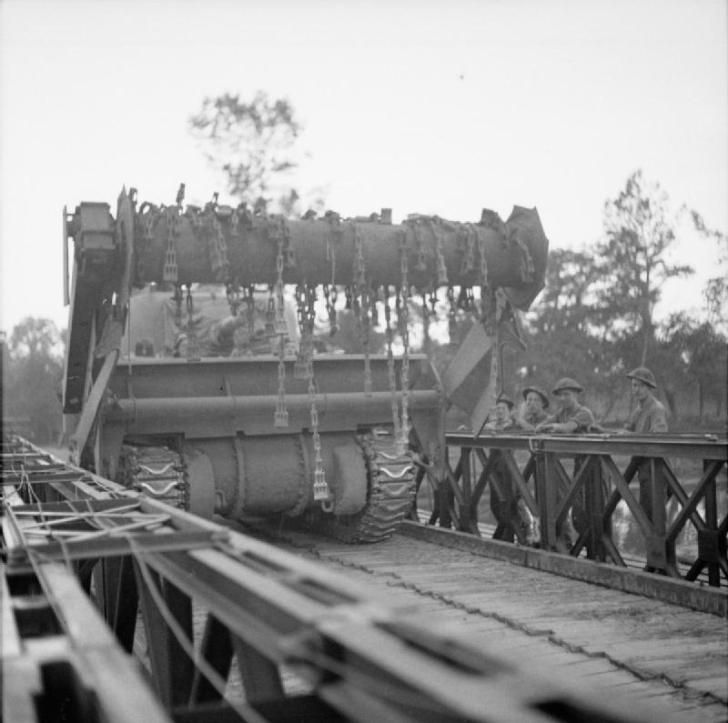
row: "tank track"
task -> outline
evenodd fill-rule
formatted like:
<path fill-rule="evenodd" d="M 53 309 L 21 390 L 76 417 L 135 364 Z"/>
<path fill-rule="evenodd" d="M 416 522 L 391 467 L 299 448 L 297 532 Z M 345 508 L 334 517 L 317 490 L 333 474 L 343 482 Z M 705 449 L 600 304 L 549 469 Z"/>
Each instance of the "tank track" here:
<path fill-rule="evenodd" d="M 346 516 L 324 515 L 322 521 L 316 527 L 326 534 L 347 543 L 374 543 L 390 538 L 399 524 L 410 513 L 415 497 L 415 475 L 413 462 L 409 453 L 397 454 L 392 435 L 380 436 L 375 434 L 357 435 L 357 441 L 361 448 L 367 469 L 368 485 L 367 502 L 363 510 L 354 515 Z"/>
<path fill-rule="evenodd" d="M 122 445 L 119 465 L 119 482 L 132 489 L 177 508 L 189 509 L 189 482 L 185 463 L 181 455 L 165 446 Z"/>

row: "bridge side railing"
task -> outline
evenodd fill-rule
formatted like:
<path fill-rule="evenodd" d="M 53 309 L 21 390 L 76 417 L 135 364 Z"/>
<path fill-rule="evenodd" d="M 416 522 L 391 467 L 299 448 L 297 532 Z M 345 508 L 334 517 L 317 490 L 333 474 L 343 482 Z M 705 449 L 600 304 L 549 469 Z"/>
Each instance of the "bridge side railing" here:
<path fill-rule="evenodd" d="M 713 587 L 728 585 L 728 561 L 725 548 L 728 529 L 726 468 L 728 461 L 726 439 L 710 435 L 533 435 L 505 432 L 472 436 L 456 434 L 447 435 L 448 455 L 445 476 L 448 483 L 438 489 L 430 522 L 478 535 L 481 531 L 478 522 L 486 492 L 509 508 L 511 534 L 514 542 L 626 567 L 629 554 L 620 543 L 614 527 L 625 522 L 624 506 L 632 517 L 632 534 L 643 546 L 645 569 L 690 581 L 705 580 Z M 521 521 L 530 513 L 541 533 L 535 537 Z M 695 543 L 688 549 L 677 542 L 688 528 Z"/>

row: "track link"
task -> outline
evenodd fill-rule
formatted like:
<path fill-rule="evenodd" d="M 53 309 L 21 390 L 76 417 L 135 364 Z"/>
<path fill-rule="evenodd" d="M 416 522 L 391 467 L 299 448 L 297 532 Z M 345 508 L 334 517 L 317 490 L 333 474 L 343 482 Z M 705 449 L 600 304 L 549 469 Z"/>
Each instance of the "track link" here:
<path fill-rule="evenodd" d="M 414 466 L 410 454 L 397 454 L 392 436 L 368 434 L 356 436 L 362 450 L 367 470 L 368 486 L 367 503 L 361 512 L 349 516 L 323 517 L 323 531 L 327 535 L 348 543 L 375 543 L 389 538 L 412 508 L 415 496 Z"/>
<path fill-rule="evenodd" d="M 185 464 L 181 455 L 165 446 L 122 445 L 119 469 L 119 481 L 126 486 L 172 506 L 184 509 L 189 509 L 189 483 Z"/>

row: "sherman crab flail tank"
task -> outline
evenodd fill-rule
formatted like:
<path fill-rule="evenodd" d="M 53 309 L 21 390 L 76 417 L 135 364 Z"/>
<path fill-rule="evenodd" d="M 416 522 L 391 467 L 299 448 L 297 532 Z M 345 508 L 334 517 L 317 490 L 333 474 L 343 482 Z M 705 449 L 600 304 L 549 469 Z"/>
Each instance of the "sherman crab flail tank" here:
<path fill-rule="evenodd" d="M 515 207 L 507 222 L 485 209 L 476 223 L 462 223 L 417 214 L 393 225 L 390 211 L 345 220 L 333 213 L 295 220 L 211 202 L 204 207 L 183 206 L 183 186 L 174 205 L 138 204 L 135 191 L 121 191 L 114 216 L 106 203 L 81 203 L 72 214 L 64 211 L 64 243 L 73 238 L 72 286 L 65 268 L 66 294 L 71 306 L 63 401 L 73 451 L 81 463 L 147 493 L 204 515 L 299 517 L 350 541 L 374 541 L 387 536 L 412 506 L 415 492 L 411 449 L 416 449 L 432 484 L 444 481 L 444 410 L 451 401 L 468 410 L 477 433 L 498 386 L 498 342 L 517 309 L 526 310 L 543 286 L 548 244 L 535 209 Z M 439 296 L 452 306 L 471 309 L 479 319 L 441 379 L 426 355 L 411 353 L 409 337 L 411 309 L 419 306 L 426 327 Z M 315 342 L 317 313 L 334 330 L 343 307 L 355 313 L 363 354 L 323 353 Z M 228 309 L 223 316 L 203 313 L 210 288 L 217 288 Z M 369 353 L 369 335 L 373 328 L 385 330 L 386 354 Z"/>

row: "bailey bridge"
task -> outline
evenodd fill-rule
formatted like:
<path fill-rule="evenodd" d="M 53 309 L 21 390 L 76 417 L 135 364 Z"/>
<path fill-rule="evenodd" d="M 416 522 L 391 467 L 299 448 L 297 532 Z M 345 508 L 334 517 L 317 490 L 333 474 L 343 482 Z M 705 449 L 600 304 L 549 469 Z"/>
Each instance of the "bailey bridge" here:
<path fill-rule="evenodd" d="M 639 438 L 604 435 L 580 437 L 497 435 L 476 437 L 449 434 L 449 488 L 418 514 L 434 524 L 406 520 L 391 539 L 374 545 L 347 545 L 313 535 L 289 521 L 238 524 L 205 520 L 129 490 L 57 457 L 15 436 L 2 444 L 2 553 L 0 585 L 3 719 L 11 723 L 181 721 L 719 721 L 728 715 L 726 439 L 693 435 Z M 507 466 L 525 504 L 540 523 L 539 545 L 492 540 L 479 517 L 481 497 L 501 484 L 493 471 L 494 449 Z M 653 510 L 642 510 L 633 491 L 637 456 L 650 459 Z M 626 554 L 622 538 L 625 509 L 632 517 L 631 535 L 641 543 L 642 554 Z M 583 506 L 586 521 L 572 538 L 562 533 L 574 505 Z M 420 459 L 420 505 L 425 506 L 429 467 Z"/>

